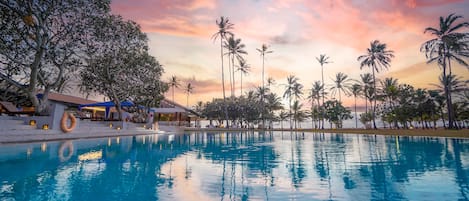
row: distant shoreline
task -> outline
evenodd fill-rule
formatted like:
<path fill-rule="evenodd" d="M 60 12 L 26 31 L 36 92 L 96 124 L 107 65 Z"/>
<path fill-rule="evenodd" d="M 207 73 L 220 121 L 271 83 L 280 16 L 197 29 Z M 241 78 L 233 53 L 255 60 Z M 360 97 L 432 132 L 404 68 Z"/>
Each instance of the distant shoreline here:
<path fill-rule="evenodd" d="M 273 131 L 296 132 L 302 132 L 325 133 L 355 134 L 380 135 L 403 136 L 417 136 L 440 137 L 468 138 L 469 138 L 469 129 L 454 130 L 440 129 L 375 129 L 322 129 L 298 129 L 294 130 L 286 129 L 271 129 L 267 130 L 257 129 L 244 129 L 210 128 L 186 128 L 185 131 L 221 132 L 234 131 Z"/>

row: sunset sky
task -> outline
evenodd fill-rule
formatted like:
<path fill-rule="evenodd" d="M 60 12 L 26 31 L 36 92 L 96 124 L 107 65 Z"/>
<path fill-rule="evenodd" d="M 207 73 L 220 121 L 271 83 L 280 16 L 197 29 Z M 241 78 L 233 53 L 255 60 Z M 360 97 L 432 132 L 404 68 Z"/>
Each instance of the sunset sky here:
<path fill-rule="evenodd" d="M 324 72 L 326 87 L 329 88 L 336 73 L 341 71 L 354 79 L 359 79 L 360 74 L 370 72 L 369 68 L 360 69 L 357 57 L 365 53 L 367 48 L 372 40 L 379 40 L 387 44 L 389 49 L 395 51 L 395 57 L 389 70 L 378 73 L 378 77 L 382 78 L 391 76 L 399 79 L 400 83 L 408 83 L 417 87 L 430 88 L 430 83 L 436 83 L 440 72 L 436 65 L 427 65 L 424 54 L 419 51 L 422 43 L 428 40 L 433 36 L 422 33 L 427 26 L 437 27 L 439 17 L 454 13 L 465 16 L 464 21 L 469 21 L 469 0 L 296 0 L 153 0 L 112 0 L 112 12 L 139 23 L 150 39 L 150 51 L 165 68 L 163 79 L 168 80 L 173 74 L 181 80 L 183 85 L 188 82 L 195 86 L 194 93 L 190 97 L 190 106 L 197 101 L 208 101 L 215 97 L 222 97 L 221 78 L 220 44 L 212 41 L 211 37 L 217 30 L 215 20 L 222 16 L 228 17 L 234 25 L 235 37 L 242 39 L 248 53 L 246 58 L 251 67 L 251 73 L 243 78 L 243 92 L 261 85 L 262 60 L 255 48 L 260 48 L 263 43 L 268 44 L 274 52 L 266 56 L 266 77 L 273 77 L 276 81 L 275 92 L 282 96 L 287 75 L 295 75 L 308 90 L 314 81 L 321 80 L 320 64 L 314 59 L 321 54 L 327 54 L 333 63 L 325 65 Z M 454 72 L 468 80 L 469 70 L 461 66 L 454 66 Z M 176 102 L 186 105 L 186 96 L 179 88 L 176 92 Z M 348 107 L 353 104 L 352 98 L 342 99 Z M 237 94 L 239 96 L 239 74 L 236 74 Z M 229 77 L 225 76 L 225 86 L 229 89 Z M 167 92 L 167 97 L 171 98 L 171 93 Z"/>

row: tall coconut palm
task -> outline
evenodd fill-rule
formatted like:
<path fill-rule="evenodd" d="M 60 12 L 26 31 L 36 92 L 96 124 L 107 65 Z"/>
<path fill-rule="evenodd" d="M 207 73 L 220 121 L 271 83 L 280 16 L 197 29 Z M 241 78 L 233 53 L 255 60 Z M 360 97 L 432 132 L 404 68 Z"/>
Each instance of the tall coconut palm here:
<path fill-rule="evenodd" d="M 266 106 L 269 123 L 269 127 L 271 128 L 273 127 L 273 123 L 274 117 L 275 117 L 274 112 L 278 110 L 282 110 L 283 108 L 280 97 L 279 97 L 274 93 L 270 93 L 266 95 Z"/>
<path fill-rule="evenodd" d="M 246 60 L 242 59 L 237 61 L 239 62 L 239 64 L 237 70 L 238 71 L 240 71 L 240 82 L 241 86 L 240 87 L 241 91 L 241 95 L 243 95 L 243 89 L 242 85 L 243 79 L 242 81 L 243 74 L 246 75 L 249 73 L 250 69 L 251 68 L 249 64 L 247 64 Z"/>
<path fill-rule="evenodd" d="M 179 80 L 178 80 L 176 76 L 171 76 L 170 81 L 169 79 L 169 84 L 172 89 L 172 99 L 173 103 L 175 101 L 174 98 L 174 92 L 175 88 L 179 88 L 180 86 Z"/>
<path fill-rule="evenodd" d="M 320 100 L 322 96 L 324 89 L 324 85 L 322 85 L 321 81 L 315 81 L 313 84 L 311 91 L 312 95 L 313 93 L 315 97 L 317 102 L 317 107 L 318 111 L 324 111 L 323 110 L 320 106 Z M 323 129 L 323 126 L 321 126 L 321 120 L 324 116 L 322 112 L 320 112 L 321 116 L 322 117 L 318 118 L 319 127 L 322 127 Z"/>
<path fill-rule="evenodd" d="M 260 54 L 262 58 L 262 87 L 265 87 L 264 80 L 265 82 L 264 75 L 265 69 L 264 65 L 265 61 L 265 55 L 268 54 L 273 53 L 273 51 L 269 50 L 268 51 L 269 47 L 265 44 L 262 44 L 261 48 L 256 48 L 256 49 Z"/>
<path fill-rule="evenodd" d="M 348 95 L 350 92 L 351 82 L 352 80 L 345 74 L 341 72 L 340 72 L 336 74 L 335 80 L 333 80 L 334 83 L 332 87 L 331 88 L 333 97 L 338 91 L 339 97 L 339 102 L 341 102 L 341 92 L 342 92 L 346 95 Z"/>
<path fill-rule="evenodd" d="M 382 95 L 386 101 L 386 99 L 387 99 L 389 106 L 392 112 L 394 109 L 394 101 L 398 98 L 399 92 L 398 80 L 391 77 L 392 78 L 386 78 L 382 81 L 381 82 L 381 87 Z M 394 127 L 398 128 L 397 118 L 393 118 L 394 122 Z"/>
<path fill-rule="evenodd" d="M 321 67 L 322 85 L 325 86 L 324 79 L 323 67 L 325 63 L 326 64 L 331 63 L 329 56 L 325 55 L 327 54 L 322 54 L 318 57 L 316 57 L 317 61 L 320 63 Z M 322 105 L 324 108 L 324 104 L 325 92 L 323 87 L 322 96 Z M 321 129 L 324 129 L 324 120 L 323 118 Z M 322 113 L 322 116 L 324 116 L 324 113 Z"/>
<path fill-rule="evenodd" d="M 319 108 L 319 100 L 321 96 L 322 85 L 321 85 L 320 81 L 315 81 L 317 82 L 313 83 L 312 87 L 309 91 L 308 97 L 306 97 L 310 100 L 311 104 L 311 112 L 312 124 L 312 128 L 317 128 L 317 124 L 315 124 L 316 116 L 314 115 L 316 115 L 314 111 L 319 111 L 315 109 L 314 102 L 317 100 L 318 105 L 317 105 Z M 318 88 L 315 88 L 316 83 Z"/>
<path fill-rule="evenodd" d="M 354 97 L 354 111 L 355 115 L 354 119 L 355 117 L 356 128 L 358 128 L 358 124 L 357 111 L 357 103 L 356 101 L 357 97 L 361 95 L 362 91 L 362 86 L 360 84 L 356 83 L 351 86 L 351 92 Z"/>
<path fill-rule="evenodd" d="M 360 81 L 362 84 L 362 90 L 363 94 L 362 94 L 365 99 L 365 113 L 369 112 L 368 111 L 368 100 L 371 99 L 371 96 L 369 96 L 370 92 L 370 89 L 374 87 L 372 85 L 373 80 L 372 75 L 369 73 L 364 73 L 366 74 L 361 74 L 360 77 L 361 78 Z"/>
<path fill-rule="evenodd" d="M 280 110 L 282 111 L 278 114 L 280 115 L 278 116 L 281 123 L 281 128 L 283 131 L 283 123 L 287 118 L 288 120 L 289 114 L 283 110 Z"/>
<path fill-rule="evenodd" d="M 420 50 L 425 53 L 428 60 L 427 63 L 437 62 L 442 68 L 443 77 L 447 77 L 447 70 L 449 70 L 449 75 L 452 75 L 451 66 L 451 59 L 466 67 L 469 67 L 468 63 L 466 63 L 465 59 L 469 58 L 469 33 L 462 33 L 457 31 L 462 31 L 465 27 L 469 27 L 469 22 L 464 22 L 456 24 L 456 20 L 457 20 L 463 17 L 459 15 L 451 14 L 445 18 L 440 16 L 439 23 L 439 27 L 435 28 L 431 27 L 427 27 L 424 32 L 424 34 L 428 32 L 436 37 L 435 38 L 425 42 L 422 46 Z M 448 85 L 444 88 L 448 113 L 449 128 L 455 128 L 453 105 L 452 103 L 451 90 Z"/>
<path fill-rule="evenodd" d="M 219 37 L 220 41 L 220 52 L 221 62 L 222 82 L 223 97 L 225 108 L 224 107 L 225 112 L 225 116 L 227 127 L 229 127 L 228 122 L 228 114 L 226 102 L 225 88 L 224 81 L 224 68 L 223 55 L 224 57 L 223 50 L 223 40 L 224 40 L 228 37 L 226 36 L 231 36 L 235 35 L 229 30 L 232 30 L 234 25 L 230 22 L 229 23 L 229 19 L 223 16 L 221 16 L 219 20 L 216 20 L 216 24 L 218 27 L 218 31 L 212 35 L 212 38 L 215 42 Z"/>
<path fill-rule="evenodd" d="M 274 86 L 276 82 L 275 82 L 274 78 L 270 77 L 268 77 L 267 82 L 267 88 L 269 88 L 270 89 L 273 84 Z"/>
<path fill-rule="evenodd" d="M 303 121 L 306 115 L 305 114 L 301 109 L 303 106 L 298 100 L 295 100 L 292 106 L 293 113 L 294 125 L 295 129 L 299 128 L 297 127 L 298 121 Z"/>
<path fill-rule="evenodd" d="M 235 71 L 234 67 L 235 67 L 234 61 L 235 57 L 238 61 L 243 60 L 242 55 L 244 55 L 248 53 L 244 50 L 245 46 L 245 45 L 241 43 L 241 39 L 235 39 L 234 36 L 230 36 L 225 43 L 225 48 L 227 48 L 229 57 L 231 57 L 231 67 L 234 69 L 230 69 L 230 72 L 232 72 L 232 75 L 230 75 L 230 80 L 232 80 L 231 89 L 231 95 L 235 97 L 235 87 L 236 89 L 235 80 Z"/>
<path fill-rule="evenodd" d="M 387 49 L 387 45 L 385 43 L 381 43 L 377 40 L 375 40 L 370 43 L 370 47 L 367 49 L 367 53 L 358 57 L 357 60 L 360 61 L 360 69 L 366 66 L 371 68 L 373 77 L 373 87 L 376 92 L 376 81 L 375 72 L 378 73 L 382 68 L 386 69 L 390 67 L 391 58 L 395 57 L 394 56 L 393 51 Z M 373 111 L 373 125 L 374 129 L 377 129 L 376 124 L 375 118 L 376 114 L 376 98 L 374 98 Z"/>
<path fill-rule="evenodd" d="M 295 89 L 295 85 L 296 85 L 299 79 L 293 75 L 291 75 L 287 77 L 287 83 L 285 87 L 285 92 L 284 90 L 283 98 L 288 98 L 289 102 L 289 107 L 290 125 L 290 129 L 292 129 L 292 117 L 291 108 L 292 104 L 291 103 L 293 94 Z"/>
<path fill-rule="evenodd" d="M 296 101 L 301 98 L 302 98 L 303 92 L 303 90 L 302 92 L 304 86 L 300 83 L 297 82 L 294 84 L 293 91 L 292 93 L 295 98 L 295 102 Z"/>
<path fill-rule="evenodd" d="M 188 83 L 184 89 L 184 93 L 185 92 L 187 96 L 186 103 L 186 107 L 189 107 L 189 95 L 193 93 L 194 88 L 191 83 Z"/>

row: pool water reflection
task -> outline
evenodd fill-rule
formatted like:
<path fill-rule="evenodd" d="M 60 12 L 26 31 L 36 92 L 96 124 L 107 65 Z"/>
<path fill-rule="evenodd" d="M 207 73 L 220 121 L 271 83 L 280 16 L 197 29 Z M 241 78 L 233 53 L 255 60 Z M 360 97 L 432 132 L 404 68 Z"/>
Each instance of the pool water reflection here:
<path fill-rule="evenodd" d="M 380 136 L 283 132 L 234 132 L 232 133 L 190 133 L 174 135 L 159 135 L 81 140 L 9 145 L 0 145 L 0 200 L 204 200 L 468 200 L 469 188 L 469 140 L 444 138 Z"/>

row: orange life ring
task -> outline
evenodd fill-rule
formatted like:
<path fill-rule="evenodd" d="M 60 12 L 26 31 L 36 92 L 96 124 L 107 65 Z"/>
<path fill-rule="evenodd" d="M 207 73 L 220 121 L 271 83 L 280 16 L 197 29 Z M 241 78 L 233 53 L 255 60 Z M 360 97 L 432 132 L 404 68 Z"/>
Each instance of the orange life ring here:
<path fill-rule="evenodd" d="M 73 156 L 74 152 L 74 150 L 72 141 L 66 141 L 60 145 L 58 152 L 58 156 L 61 162 L 63 162 L 67 161 Z M 68 149 L 68 153 L 65 157 L 64 154 L 65 149 Z"/>
<path fill-rule="evenodd" d="M 65 133 L 71 132 L 76 126 L 76 119 L 73 114 L 66 112 L 64 112 L 63 117 L 62 115 L 60 126 L 62 131 Z M 70 125 L 68 128 L 67 124 L 67 120 L 70 119 Z"/>

